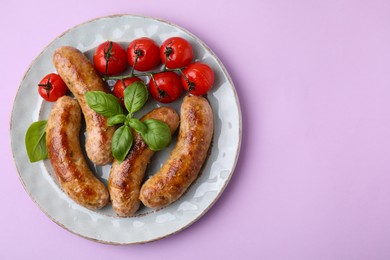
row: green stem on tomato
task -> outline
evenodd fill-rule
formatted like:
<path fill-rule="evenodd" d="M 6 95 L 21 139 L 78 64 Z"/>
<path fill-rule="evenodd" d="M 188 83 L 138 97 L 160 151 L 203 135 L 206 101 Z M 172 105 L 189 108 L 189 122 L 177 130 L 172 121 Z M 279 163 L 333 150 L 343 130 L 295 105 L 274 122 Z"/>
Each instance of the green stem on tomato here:
<path fill-rule="evenodd" d="M 134 73 L 134 69 L 137 59 L 136 60 L 134 66 L 131 71 L 130 74 L 124 75 L 112 76 L 106 77 L 108 76 L 103 76 L 103 80 L 107 81 L 108 80 L 122 80 L 122 81 L 127 78 L 135 77 L 139 77 L 146 76 L 150 77 L 153 81 L 158 90 L 160 95 L 162 96 L 167 95 L 166 91 L 162 90 L 159 89 L 157 84 L 153 76 L 155 74 L 160 72 L 152 72 Z M 179 72 L 183 77 L 187 83 L 189 87 L 188 92 L 191 92 L 195 87 L 194 83 L 189 80 L 187 76 L 182 71 L 186 68 L 184 67 L 180 67 L 182 68 L 167 69 L 166 67 L 164 71 L 169 72 Z"/>
<path fill-rule="evenodd" d="M 182 71 L 187 67 L 181 67 L 181 68 L 167 69 L 164 70 L 166 71 L 170 72 L 168 71 L 175 72 L 180 72 L 182 76 L 183 74 L 183 72 Z"/>
<path fill-rule="evenodd" d="M 145 72 L 143 73 L 132 73 L 124 75 L 112 76 L 103 76 L 103 80 L 107 81 L 108 80 L 123 80 L 127 78 L 136 77 L 148 76 L 151 77 L 153 73 L 149 72 Z"/>
<path fill-rule="evenodd" d="M 139 57 L 142 56 L 142 51 L 138 49 L 135 49 L 134 52 L 136 55 L 136 57 L 134 63 L 134 67 L 133 65 L 130 73 L 132 76 L 134 73 L 135 68 L 137 64 Z"/>
<path fill-rule="evenodd" d="M 189 88 L 188 87 L 188 92 L 190 92 L 195 89 L 195 84 L 189 80 L 187 76 L 184 74 L 183 69 L 184 68 L 180 68 L 179 70 L 181 75 L 182 75 L 187 84 Z"/>
<path fill-rule="evenodd" d="M 109 45 L 107 50 L 105 47 L 104 52 L 104 59 L 106 60 L 106 64 L 105 69 L 106 74 L 108 74 L 108 67 L 110 59 L 114 56 L 112 54 L 112 50 L 113 42 L 111 41 L 109 41 Z"/>
<path fill-rule="evenodd" d="M 169 98 L 169 94 L 165 91 L 160 89 L 155 79 L 153 74 L 151 74 L 151 79 L 156 87 L 157 90 L 161 98 L 165 98 L 167 95 Z"/>
<path fill-rule="evenodd" d="M 169 56 L 173 51 L 173 50 L 169 45 L 173 44 L 171 43 L 173 42 L 169 42 L 166 47 L 164 52 L 165 56 L 165 60 L 163 68 L 163 71 L 167 71 L 167 61 Z"/>
<path fill-rule="evenodd" d="M 47 95 L 48 99 L 50 96 L 50 90 L 52 89 L 52 85 L 50 81 L 50 77 L 49 75 L 48 80 L 46 84 L 39 84 L 37 85 L 43 87 L 44 90 L 45 88 Z"/>

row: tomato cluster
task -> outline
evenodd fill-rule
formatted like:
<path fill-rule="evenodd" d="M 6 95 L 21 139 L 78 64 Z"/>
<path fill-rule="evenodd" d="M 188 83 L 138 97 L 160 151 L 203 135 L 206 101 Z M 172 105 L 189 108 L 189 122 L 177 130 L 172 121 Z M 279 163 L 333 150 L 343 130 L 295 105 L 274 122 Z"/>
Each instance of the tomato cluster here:
<path fill-rule="evenodd" d="M 130 42 L 126 50 L 117 43 L 110 41 L 100 44 L 96 50 L 94 56 L 94 65 L 99 72 L 107 79 L 118 79 L 113 89 L 113 94 L 123 102 L 123 90 L 133 82 L 142 80 L 137 76 L 150 76 L 149 85 L 149 91 L 152 97 L 158 101 L 164 103 L 172 102 L 178 99 L 184 91 L 194 95 L 204 95 L 210 90 L 214 82 L 214 72 L 207 64 L 198 62 L 192 62 L 194 57 L 192 46 L 186 39 L 179 37 L 173 37 L 166 39 L 160 47 L 153 39 L 146 37 L 141 37 Z M 124 72 L 126 68 L 123 64 L 126 59 L 128 65 L 132 68 L 130 75 L 120 76 L 114 76 Z M 138 74 L 133 71 L 147 72 L 155 69 L 162 64 L 163 68 L 157 72 L 142 73 Z"/>
<path fill-rule="evenodd" d="M 117 79 L 112 92 L 120 101 L 123 105 L 124 89 L 136 81 L 143 81 L 137 76 L 149 76 L 149 91 L 152 97 L 158 101 L 164 103 L 172 102 L 178 99 L 185 91 L 193 95 L 204 95 L 212 88 L 214 81 L 214 72 L 207 64 L 199 62 L 193 62 L 194 57 L 192 46 L 186 39 L 179 37 L 173 37 L 166 39 L 160 47 L 153 39 L 146 37 L 141 37 L 130 42 L 125 50 L 119 43 L 111 41 L 107 41 L 99 45 L 96 49 L 93 56 L 93 64 L 97 71 L 102 74 L 104 79 Z M 52 73 L 45 76 L 38 85 L 38 92 L 44 99 L 51 102 L 55 101 L 60 97 L 66 94 L 67 90 L 67 86 L 59 75 Z M 117 76 L 126 70 L 129 65 L 131 68 L 131 75 Z M 147 72 L 153 70 L 161 64 L 163 65 L 161 70 L 154 72 Z M 138 75 L 135 71 L 141 72 Z"/>

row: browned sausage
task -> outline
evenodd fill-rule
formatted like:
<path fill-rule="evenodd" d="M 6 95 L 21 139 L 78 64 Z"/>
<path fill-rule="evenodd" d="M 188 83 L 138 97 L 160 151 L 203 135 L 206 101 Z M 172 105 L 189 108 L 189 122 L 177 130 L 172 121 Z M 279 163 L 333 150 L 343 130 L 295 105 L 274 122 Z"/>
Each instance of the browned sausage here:
<path fill-rule="evenodd" d="M 111 151 L 111 146 L 112 138 L 115 128 L 107 126 L 107 119 L 94 111 L 87 105 L 84 94 L 89 91 L 102 91 L 107 92 L 108 90 L 103 81 L 86 56 L 77 49 L 69 46 L 64 46 L 55 50 L 53 58 L 54 65 L 58 73 L 65 82 L 70 90 L 76 97 L 81 107 L 86 123 L 86 150 L 88 158 L 94 163 L 98 165 L 103 165 L 112 161 L 113 157 Z"/>
<path fill-rule="evenodd" d="M 213 134 L 213 114 L 211 106 L 205 98 L 194 96 L 186 96 L 183 101 L 180 114 L 180 126 L 178 140 L 175 147 L 171 153 L 169 158 L 158 172 L 143 184 L 140 193 L 140 199 L 145 206 L 152 208 L 160 208 L 166 206 L 175 201 L 180 197 L 197 177 L 202 166 L 206 158 L 211 142 Z"/>
<path fill-rule="evenodd" d="M 125 217 L 133 215 L 138 209 L 140 205 L 139 192 L 146 168 L 154 152 L 150 150 L 141 137 L 139 133 L 135 134 L 133 147 L 123 162 L 121 163 L 115 160 L 115 158 L 109 176 L 108 187 L 113 208 L 117 215 Z M 175 132 L 179 124 L 179 117 L 173 108 L 161 107 L 156 109 L 155 109 L 143 117 L 141 121 L 148 119 L 156 119 L 164 122 L 168 124 L 172 133 Z"/>
<path fill-rule="evenodd" d="M 46 140 L 49 157 L 55 173 L 62 188 L 69 197 L 82 206 L 92 209 L 97 209 L 101 208 L 107 204 L 109 200 L 109 194 L 104 184 L 97 179 L 90 170 L 81 150 L 79 139 L 79 135 L 81 122 L 81 111 L 78 102 L 74 99 L 68 96 L 64 96 L 56 101 L 50 113 L 46 129 Z"/>

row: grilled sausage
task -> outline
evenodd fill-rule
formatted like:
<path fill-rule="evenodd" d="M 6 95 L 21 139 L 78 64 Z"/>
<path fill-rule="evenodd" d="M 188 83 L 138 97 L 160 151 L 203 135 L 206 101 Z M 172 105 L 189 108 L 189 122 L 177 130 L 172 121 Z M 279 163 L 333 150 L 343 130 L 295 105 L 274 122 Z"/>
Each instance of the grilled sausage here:
<path fill-rule="evenodd" d="M 180 128 L 177 142 L 168 159 L 159 171 L 142 185 L 140 193 L 140 199 L 145 206 L 152 208 L 159 208 L 164 207 L 177 200 L 187 189 L 197 177 L 206 158 L 211 142 L 213 134 L 213 114 L 212 109 L 208 102 L 205 98 L 196 96 L 186 96 L 183 101 L 180 114 Z"/>
<path fill-rule="evenodd" d="M 141 137 L 140 134 L 136 133 L 133 146 L 126 158 L 122 163 L 114 160 L 110 173 L 108 183 L 108 187 L 113 208 L 117 215 L 124 217 L 133 215 L 138 209 L 140 205 L 139 192 L 146 168 L 154 152 L 150 150 Z M 175 132 L 179 124 L 179 117 L 173 108 L 161 107 L 156 109 L 155 109 L 143 117 L 141 121 L 148 119 L 156 119 L 165 122 L 170 128 L 172 134 Z"/>
<path fill-rule="evenodd" d="M 77 49 L 69 46 L 65 46 L 56 49 L 53 56 L 54 65 L 58 73 L 65 82 L 70 90 L 77 99 L 81 107 L 86 123 L 86 150 L 88 158 L 94 163 L 98 165 L 103 165 L 111 162 L 113 158 L 111 151 L 111 146 L 112 138 L 115 128 L 107 126 L 107 119 L 101 115 L 93 111 L 86 102 L 85 97 L 85 93 L 89 91 L 100 91 L 109 92 L 103 81 L 86 56 Z"/>
<path fill-rule="evenodd" d="M 104 184 L 97 179 L 89 168 L 81 150 L 79 139 L 79 135 L 81 122 L 81 111 L 78 102 L 74 99 L 68 96 L 64 96 L 56 101 L 50 113 L 46 129 L 46 140 L 49 157 L 55 173 L 62 188 L 67 195 L 77 203 L 89 209 L 97 209 L 101 208 L 107 204 L 109 200 L 109 194 Z"/>

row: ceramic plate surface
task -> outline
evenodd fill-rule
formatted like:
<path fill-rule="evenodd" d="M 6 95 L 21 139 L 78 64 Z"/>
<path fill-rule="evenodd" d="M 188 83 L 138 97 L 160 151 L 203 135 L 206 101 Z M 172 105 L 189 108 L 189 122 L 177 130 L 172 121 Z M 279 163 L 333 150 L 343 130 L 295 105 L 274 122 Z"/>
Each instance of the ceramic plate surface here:
<path fill-rule="evenodd" d="M 44 49 L 32 63 L 22 81 L 15 99 L 11 120 L 11 139 L 14 158 L 22 184 L 32 199 L 49 218 L 71 232 L 86 238 L 105 243 L 122 244 L 144 243 L 162 238 L 186 228 L 202 216 L 220 196 L 230 179 L 237 161 L 241 142 L 241 115 L 238 98 L 233 84 L 226 70 L 220 61 L 206 45 L 189 32 L 168 22 L 148 17 L 128 15 L 119 15 L 95 19 L 72 28 L 57 38 Z M 52 62 L 52 55 L 57 47 L 68 45 L 76 47 L 91 57 L 94 48 L 106 40 L 121 42 L 124 46 L 132 40 L 144 36 L 152 38 L 160 45 L 167 38 L 174 36 L 186 38 L 194 47 L 194 57 L 210 65 L 215 73 L 215 85 L 207 96 L 214 111 L 215 129 L 211 151 L 199 177 L 189 189 L 179 200 L 167 207 L 159 210 L 154 210 L 142 207 L 135 216 L 127 218 L 117 218 L 109 205 L 102 210 L 91 211 L 75 203 L 61 190 L 49 161 L 47 160 L 34 163 L 29 162 L 24 142 L 26 130 L 33 122 L 47 119 L 52 105 L 42 100 L 37 91 L 37 84 L 46 74 L 56 71 Z M 175 138 L 169 148 L 155 154 L 147 170 L 147 175 L 150 176 L 158 170 L 168 157 L 175 143 Z M 98 167 L 91 164 L 92 169 L 96 172 L 97 177 L 107 184 L 110 165 Z M 156 107 L 161 105 L 150 99 L 146 106 L 135 115 L 139 117 Z M 181 100 L 168 105 L 180 111 Z"/>

